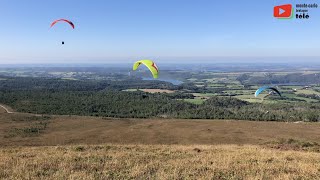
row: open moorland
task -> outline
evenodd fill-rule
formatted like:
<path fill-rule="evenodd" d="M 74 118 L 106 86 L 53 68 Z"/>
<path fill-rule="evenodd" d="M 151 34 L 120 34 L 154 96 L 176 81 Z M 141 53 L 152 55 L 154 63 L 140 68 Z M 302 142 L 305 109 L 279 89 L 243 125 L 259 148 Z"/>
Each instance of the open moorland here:
<path fill-rule="evenodd" d="M 279 141 L 285 139 L 291 139 L 298 140 L 302 142 L 313 142 L 320 143 L 320 123 L 297 123 L 275 122 L 238 121 L 232 120 L 190 120 L 168 119 L 120 119 L 97 117 L 73 116 L 39 116 L 23 114 L 1 114 L 0 119 L 0 146 L 48 146 L 61 145 L 84 144 L 103 144 L 107 143 L 124 144 L 177 144 L 182 145 L 205 144 L 211 145 L 216 144 L 237 144 L 242 145 L 246 144 L 261 145 Z"/>
<path fill-rule="evenodd" d="M 150 178 L 163 179 L 178 179 L 182 178 L 193 179 L 318 179 L 320 175 L 320 124 L 308 123 L 264 122 L 223 120 L 205 120 L 121 119 L 69 116 L 47 116 L 15 113 L 10 115 L 4 112 L 0 116 L 0 179 L 131 179 L 146 179 Z"/>

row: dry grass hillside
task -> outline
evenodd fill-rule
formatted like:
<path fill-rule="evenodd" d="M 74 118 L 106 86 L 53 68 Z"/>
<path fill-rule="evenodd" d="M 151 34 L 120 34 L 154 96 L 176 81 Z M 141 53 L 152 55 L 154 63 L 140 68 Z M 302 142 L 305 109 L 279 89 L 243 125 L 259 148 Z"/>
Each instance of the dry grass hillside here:
<path fill-rule="evenodd" d="M 186 146 L 180 145 L 96 145 L 91 146 L 85 145 L 79 145 L 75 146 L 35 147 L 0 148 L 0 179 L 111 179 L 250 179 L 320 179 L 320 154 L 316 153 L 295 151 L 284 151 L 267 149 L 257 146 L 246 145 L 242 146 L 232 145 L 190 145 Z"/>
<path fill-rule="evenodd" d="M 181 120 L 171 119 L 167 120 L 155 119 L 110 119 L 94 117 L 62 116 L 37 116 L 22 114 L 0 114 L 0 146 L 20 146 L 24 145 L 31 146 L 36 146 L 84 144 L 104 144 L 108 143 L 123 144 L 178 144 L 182 145 L 203 144 L 211 145 L 216 144 L 237 144 L 241 145 L 246 144 L 257 145 L 282 139 L 292 139 L 320 143 L 320 123 L 298 123 L 300 124 L 277 122 L 263 122 L 243 121 L 221 120 Z"/>
<path fill-rule="evenodd" d="M 10 115 L 0 110 L 0 179 L 153 179 L 320 179 L 320 123 L 297 123 L 259 122 L 224 120 L 133 119 L 117 119 L 93 117 L 63 116 L 47 116 L 15 113 Z"/>

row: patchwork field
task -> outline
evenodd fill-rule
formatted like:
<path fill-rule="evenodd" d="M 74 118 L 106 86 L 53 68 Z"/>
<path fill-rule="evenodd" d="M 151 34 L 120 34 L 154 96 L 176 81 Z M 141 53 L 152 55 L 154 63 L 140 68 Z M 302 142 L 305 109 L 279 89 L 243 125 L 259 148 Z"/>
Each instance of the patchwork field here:
<path fill-rule="evenodd" d="M 176 91 L 171 90 L 161 89 L 138 89 L 141 91 L 151 93 L 173 93 Z M 137 91 L 137 89 L 127 89 L 125 90 L 124 91 L 132 92 Z"/>
<path fill-rule="evenodd" d="M 142 91 L 150 93 L 173 93 L 176 91 L 171 90 L 159 89 L 139 89 Z"/>

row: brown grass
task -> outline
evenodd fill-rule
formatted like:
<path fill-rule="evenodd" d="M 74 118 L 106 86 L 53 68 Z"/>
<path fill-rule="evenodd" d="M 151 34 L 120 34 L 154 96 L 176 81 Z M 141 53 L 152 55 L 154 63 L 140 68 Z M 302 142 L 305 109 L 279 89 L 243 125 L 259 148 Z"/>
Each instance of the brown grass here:
<path fill-rule="evenodd" d="M 1 106 L 0 108 L 0 114 L 6 113 L 5 108 L 4 110 Z"/>
<path fill-rule="evenodd" d="M 47 128 L 40 128 L 39 134 L 32 134 L 32 136 L 27 136 L 19 135 L 8 137 L 12 129 L 23 129 L 36 126 L 43 124 L 40 120 L 32 120 L 34 115 L 18 114 L 0 114 L 0 146 L 21 146 L 25 145 L 30 146 L 41 146 L 80 144 L 105 144 L 109 143 L 120 144 L 178 144 L 182 145 L 205 144 L 209 145 L 222 144 L 240 144 L 238 145 L 250 144 L 257 145 L 282 139 L 293 139 L 303 141 L 320 143 L 320 123 L 301 123 L 297 124 L 293 123 L 273 122 L 235 121 L 231 120 L 179 120 L 173 119 L 169 120 L 159 119 L 115 119 L 88 117 L 66 116 L 53 116 L 48 121 Z"/>
<path fill-rule="evenodd" d="M 246 146 L 226 145 L 191 145 L 187 146 L 177 145 L 110 145 L 89 146 L 85 145 L 48 147 L 32 147 L 0 148 L 0 179 L 112 179 L 250 179 L 320 179 L 320 153 L 311 153 L 291 151 L 284 151 L 265 149 L 258 146 L 244 145 Z"/>
<path fill-rule="evenodd" d="M 3 113 L 13 113 L 13 109 L 10 107 L 6 105 L 0 104 L 0 114 Z"/>
<path fill-rule="evenodd" d="M 5 114 L 0 114 L 0 179 L 320 179 L 320 123 L 299 123 L 257 122 L 225 120 L 209 120 L 143 119 L 121 119 L 69 116 L 59 116 L 43 117 L 38 115 L 24 114 Z"/>

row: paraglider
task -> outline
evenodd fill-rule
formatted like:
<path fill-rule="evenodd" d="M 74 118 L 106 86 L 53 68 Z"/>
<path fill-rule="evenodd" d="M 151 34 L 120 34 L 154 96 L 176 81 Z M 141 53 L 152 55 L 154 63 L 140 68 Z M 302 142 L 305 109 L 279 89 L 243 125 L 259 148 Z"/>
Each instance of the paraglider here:
<path fill-rule="evenodd" d="M 50 27 L 53 27 L 56 23 L 61 22 L 66 22 L 74 29 L 75 28 L 74 24 L 70 21 L 66 19 L 60 19 L 53 21 Z"/>
<path fill-rule="evenodd" d="M 51 28 L 56 24 L 59 22 L 65 22 L 69 24 L 72 28 L 73 30 L 75 28 L 74 24 L 72 24 L 74 23 L 69 20 L 65 19 L 60 19 L 53 21 L 51 24 L 50 28 Z M 64 43 L 66 42 L 62 41 L 62 45 L 66 44 Z"/>
<path fill-rule="evenodd" d="M 153 61 L 149 60 L 141 60 L 136 62 L 135 62 L 133 66 L 133 69 L 134 71 L 137 70 L 138 67 L 142 64 L 146 66 L 151 72 L 153 76 L 153 78 L 158 78 L 159 70 L 157 66 Z"/>
<path fill-rule="evenodd" d="M 256 97 L 262 92 L 267 89 L 273 90 L 275 92 L 281 97 L 281 93 L 279 92 L 277 88 L 268 86 L 262 86 L 264 87 L 260 87 L 255 93 L 255 97 Z"/>

